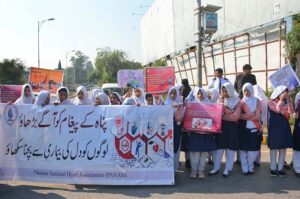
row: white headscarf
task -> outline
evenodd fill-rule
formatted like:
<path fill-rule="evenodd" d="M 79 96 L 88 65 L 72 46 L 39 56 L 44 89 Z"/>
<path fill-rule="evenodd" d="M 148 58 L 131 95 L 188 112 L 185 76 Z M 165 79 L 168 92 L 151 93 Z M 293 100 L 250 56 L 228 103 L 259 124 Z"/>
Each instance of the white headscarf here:
<path fill-rule="evenodd" d="M 47 98 L 50 94 L 50 92 L 46 90 L 41 90 L 43 91 L 40 91 L 35 101 L 34 105 L 37 106 L 44 106 L 46 105 L 45 102 Z"/>
<path fill-rule="evenodd" d="M 24 84 L 22 87 L 21 95 L 20 98 L 15 101 L 15 104 L 33 104 L 35 99 L 34 95 L 33 94 L 31 85 L 27 84 Z M 27 86 L 30 90 L 30 94 L 27 98 L 25 95 L 25 89 Z"/>
<path fill-rule="evenodd" d="M 92 104 L 92 100 L 88 97 L 88 93 L 86 87 L 82 86 L 79 86 L 76 90 L 76 100 L 74 104 L 77 105 L 90 105 Z M 78 93 L 81 91 L 82 91 L 84 95 L 84 99 L 80 100 L 78 97 Z"/>
<path fill-rule="evenodd" d="M 109 105 L 109 100 L 107 95 L 105 94 L 107 93 L 102 92 L 98 93 L 95 97 L 95 102 L 97 97 L 100 101 L 102 106 L 103 105 Z"/>
<path fill-rule="evenodd" d="M 183 90 L 183 85 L 179 83 L 178 83 L 174 85 L 176 86 L 174 87 L 178 88 L 178 91 L 180 92 L 181 87 Z M 181 94 L 179 93 L 179 95 L 182 95 L 182 92 Z"/>
<path fill-rule="evenodd" d="M 299 108 L 298 107 L 299 102 L 300 98 L 300 92 L 298 92 L 295 98 L 295 109 Z"/>
<path fill-rule="evenodd" d="M 174 87 L 169 88 L 168 93 L 166 99 L 164 103 L 166 105 L 173 105 L 175 102 L 177 105 L 182 104 L 182 98 L 179 94 L 179 88 L 176 86 L 172 86 Z M 172 90 L 175 90 L 176 92 L 176 96 L 175 100 L 173 100 L 170 98 L 170 94 Z"/>
<path fill-rule="evenodd" d="M 135 87 L 137 88 L 134 88 L 132 93 L 132 97 L 134 100 L 136 104 L 145 105 L 146 103 L 145 98 L 145 94 L 143 89 L 139 87 Z M 136 96 L 134 90 L 135 89 L 139 89 L 141 93 L 141 96 L 139 97 Z"/>
<path fill-rule="evenodd" d="M 129 97 L 130 98 L 125 98 L 124 103 L 123 101 L 123 105 L 136 105 L 135 100 L 133 98 Z"/>
<path fill-rule="evenodd" d="M 255 97 L 261 100 L 268 100 L 268 98 L 265 94 L 262 88 L 258 85 L 253 85 L 254 95 Z"/>
<path fill-rule="evenodd" d="M 93 103 L 95 103 L 96 97 L 98 93 L 103 92 L 101 89 L 94 89 L 92 90 L 91 99 Z"/>
<path fill-rule="evenodd" d="M 209 92 L 211 96 L 210 101 L 210 102 L 215 103 L 217 102 L 220 97 L 220 93 L 219 93 L 218 89 L 212 88 L 208 90 L 208 94 Z"/>
<path fill-rule="evenodd" d="M 207 95 L 206 91 L 203 88 L 197 87 L 193 89 L 188 97 L 191 96 L 189 100 L 187 101 L 196 102 L 210 102 L 207 96 Z M 202 101 L 198 99 L 198 93 L 201 92 L 204 98 L 204 100 L 202 100 Z"/>
<path fill-rule="evenodd" d="M 69 91 L 67 87 L 59 87 L 57 90 L 56 94 L 58 99 L 58 101 L 57 102 L 62 105 L 73 105 L 73 104 L 69 99 Z M 62 90 L 65 89 L 67 92 L 67 99 L 65 99 L 65 100 L 61 102 L 59 98 L 59 92 Z"/>
<path fill-rule="evenodd" d="M 118 103 L 119 101 L 119 105 L 123 104 L 122 103 L 122 98 L 118 92 L 111 92 L 116 96 Z M 110 101 L 109 104 L 111 105 Z"/>
<path fill-rule="evenodd" d="M 234 109 L 236 107 L 240 100 L 237 95 L 237 93 L 236 93 L 232 84 L 227 82 L 228 83 L 223 84 L 222 88 L 224 87 L 226 89 L 229 96 L 229 98 L 225 98 L 224 101 L 224 105 L 230 109 Z"/>
<path fill-rule="evenodd" d="M 276 87 L 272 94 L 270 98 L 273 100 L 280 96 L 282 93 L 288 89 L 286 86 L 281 85 L 277 87 Z"/>
<path fill-rule="evenodd" d="M 248 97 L 244 95 L 243 96 L 243 100 L 247 105 L 250 111 L 251 112 L 255 112 L 257 104 L 257 100 L 259 100 L 255 97 L 254 96 L 254 92 L 253 85 L 250 83 L 245 83 L 242 90 L 244 92 L 246 90 L 248 90 L 250 94 L 250 96 Z"/>

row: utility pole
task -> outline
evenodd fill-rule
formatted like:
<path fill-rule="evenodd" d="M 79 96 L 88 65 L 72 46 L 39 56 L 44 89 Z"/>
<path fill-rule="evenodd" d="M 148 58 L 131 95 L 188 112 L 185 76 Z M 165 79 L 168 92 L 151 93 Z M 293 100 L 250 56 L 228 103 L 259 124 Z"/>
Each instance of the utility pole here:
<path fill-rule="evenodd" d="M 197 86 L 202 87 L 202 40 L 203 34 L 201 22 L 202 18 L 201 5 L 201 0 L 197 0 L 198 9 L 197 7 L 198 14 L 197 19 L 198 25 L 197 30 L 199 31 L 195 34 L 197 34 L 197 42 L 197 73 L 198 79 Z"/>

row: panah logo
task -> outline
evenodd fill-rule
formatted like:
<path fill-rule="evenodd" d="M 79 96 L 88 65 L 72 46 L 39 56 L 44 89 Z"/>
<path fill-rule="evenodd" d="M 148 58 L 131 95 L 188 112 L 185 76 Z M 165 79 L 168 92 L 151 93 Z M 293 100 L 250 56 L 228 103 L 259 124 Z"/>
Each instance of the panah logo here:
<path fill-rule="evenodd" d="M 8 104 L 5 108 L 4 114 L 6 122 L 7 122 L 7 124 L 11 126 L 16 120 L 18 115 L 18 111 L 17 107 L 13 104 Z"/>

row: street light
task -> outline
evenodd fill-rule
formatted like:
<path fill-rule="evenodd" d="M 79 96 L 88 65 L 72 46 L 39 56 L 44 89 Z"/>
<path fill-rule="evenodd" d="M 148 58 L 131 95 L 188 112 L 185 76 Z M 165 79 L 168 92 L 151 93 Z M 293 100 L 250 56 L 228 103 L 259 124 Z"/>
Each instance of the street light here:
<path fill-rule="evenodd" d="M 72 51 L 67 51 L 66 54 L 66 63 L 65 67 L 66 71 L 66 87 L 67 85 L 68 81 L 67 83 L 68 77 L 68 72 L 67 68 L 68 64 L 68 54 L 73 53 L 71 52 L 75 52 L 75 50 L 70 50 Z"/>
<path fill-rule="evenodd" d="M 196 42 L 197 44 L 197 73 L 198 79 L 197 86 L 202 87 L 202 46 L 203 38 L 205 38 L 206 30 L 202 26 L 202 22 L 204 23 L 205 16 L 203 15 L 209 13 L 214 13 L 223 7 L 207 4 L 204 6 L 201 5 L 201 0 L 197 0 L 197 9 L 195 10 L 197 17 L 197 34 L 196 32 L 197 38 Z M 201 18 L 203 17 L 204 19 Z M 217 30 L 213 31 L 214 32 Z"/>
<path fill-rule="evenodd" d="M 47 21 L 52 21 L 56 19 L 54 18 L 48 18 L 50 19 L 41 20 L 43 21 L 38 21 L 38 68 L 40 68 L 40 51 L 39 40 L 39 36 L 40 30 L 43 24 Z"/>

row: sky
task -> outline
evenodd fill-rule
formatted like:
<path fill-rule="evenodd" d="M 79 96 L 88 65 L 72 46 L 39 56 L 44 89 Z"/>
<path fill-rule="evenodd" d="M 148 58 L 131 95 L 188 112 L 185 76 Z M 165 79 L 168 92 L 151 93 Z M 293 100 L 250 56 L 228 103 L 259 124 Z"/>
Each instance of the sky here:
<path fill-rule="evenodd" d="M 40 56 L 41 68 L 47 68 L 52 69 L 57 67 L 59 59 L 65 68 L 66 63 L 66 54 L 68 51 L 68 61 L 72 54 L 71 50 L 79 50 L 89 57 L 93 63 L 96 56 L 96 49 L 99 48 L 109 47 L 113 49 L 119 49 L 124 51 L 129 55 L 129 59 L 137 61 L 141 61 L 140 43 L 140 22 L 143 15 L 134 15 L 131 13 L 144 14 L 155 0 L 0 0 L 0 60 L 7 58 L 11 59 L 15 58 L 19 58 L 29 67 L 38 67 L 38 21 L 50 18 L 55 18 L 55 20 L 45 22 L 40 30 Z"/>

